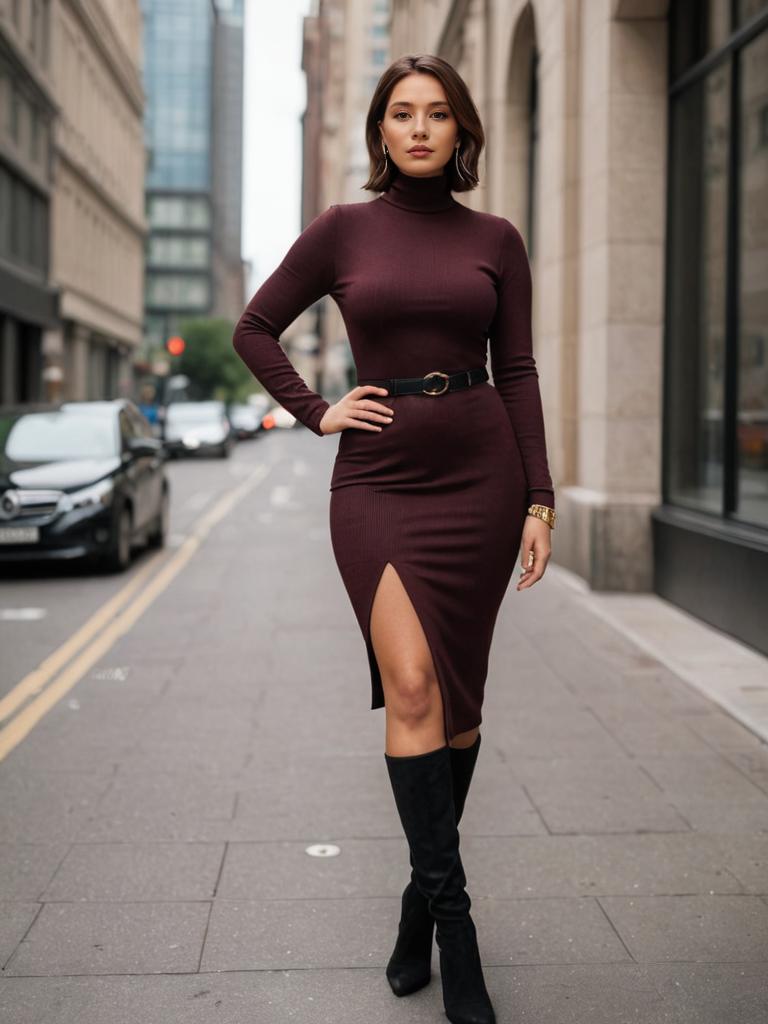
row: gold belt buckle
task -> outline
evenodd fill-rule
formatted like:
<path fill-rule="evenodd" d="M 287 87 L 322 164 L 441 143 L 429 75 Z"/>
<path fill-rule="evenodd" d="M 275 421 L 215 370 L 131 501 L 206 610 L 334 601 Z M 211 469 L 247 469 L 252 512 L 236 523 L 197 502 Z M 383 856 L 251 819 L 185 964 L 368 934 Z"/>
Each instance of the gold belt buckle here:
<path fill-rule="evenodd" d="M 445 379 L 442 387 L 440 391 L 432 390 L 428 390 L 426 386 L 422 388 L 423 393 L 430 395 L 439 395 L 448 390 L 449 384 L 449 376 L 445 373 L 441 371 L 432 371 L 423 377 L 423 381 L 427 381 L 430 377 L 441 377 Z"/>

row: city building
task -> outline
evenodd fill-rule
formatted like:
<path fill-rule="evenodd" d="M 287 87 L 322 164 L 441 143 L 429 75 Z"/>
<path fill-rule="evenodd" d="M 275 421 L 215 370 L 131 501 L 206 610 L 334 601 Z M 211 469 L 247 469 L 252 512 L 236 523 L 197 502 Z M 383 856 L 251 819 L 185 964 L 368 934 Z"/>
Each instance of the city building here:
<path fill-rule="evenodd" d="M 50 226 L 53 183 L 53 126 L 58 107 L 51 75 L 50 12 L 47 5 L 13 3 L 9 0 L 0 0 L 0 403 L 37 401 L 43 397 L 43 349 L 46 332 L 59 330 L 59 296 L 50 279 Z"/>
<path fill-rule="evenodd" d="M 214 5 L 212 106 L 212 198 L 213 224 L 212 241 L 213 299 L 213 315 L 236 320 L 240 317 L 246 296 L 245 264 L 242 257 L 243 120 L 244 48 L 244 0 L 218 0 Z"/>
<path fill-rule="evenodd" d="M 239 317 L 244 303 L 244 269 L 240 251 L 242 170 L 243 0 L 142 0 L 144 19 L 144 77 L 147 105 L 145 128 L 147 149 L 146 210 L 150 231 L 147 245 L 145 338 L 150 346 L 162 346 L 187 318 L 197 316 Z"/>
<path fill-rule="evenodd" d="M 552 557 L 598 590 L 655 593 L 765 653 L 768 646 L 768 218 L 768 2 L 751 0 L 392 0 L 389 57 L 422 52 L 440 54 L 457 68 L 470 88 L 486 128 L 487 146 L 480 167 L 481 185 L 459 201 L 510 218 L 526 239 L 534 280 L 534 340 L 558 510 Z M 362 183 L 367 173 L 355 163 L 362 132 L 358 115 L 360 84 L 359 60 L 324 68 L 314 81 L 344 92 L 341 137 L 328 142 L 341 166 L 318 160 L 312 192 L 321 204 L 359 199 L 345 171 Z M 318 15 L 335 18 L 336 52 L 348 54 L 360 46 L 361 13 L 373 10 L 373 1 L 351 0 L 345 4 L 319 3 Z M 314 131 L 321 139 L 334 117 L 329 112 Z M 312 27 L 318 40 L 330 29 Z"/>
<path fill-rule="evenodd" d="M 46 363 L 62 370 L 61 398 L 98 399 L 130 394 L 132 383 L 132 358 L 141 341 L 143 249 L 146 228 L 143 213 L 144 150 L 142 142 L 143 94 L 140 81 L 141 19 L 138 0 L 61 1 L 41 8 L 51 12 L 52 78 L 59 111 L 55 124 L 54 179 L 51 232 L 51 276 L 60 293 L 61 332 L 47 337 Z"/>
<path fill-rule="evenodd" d="M 360 188 L 369 175 L 367 148 L 365 142 L 365 120 L 372 92 L 390 57 L 389 24 L 391 0 L 314 0 L 311 13 L 304 21 L 304 44 L 302 65 L 307 81 L 307 105 L 303 123 L 303 177 L 302 222 L 304 226 L 333 202 L 362 202 L 376 197 Z M 335 303 L 322 301 L 317 304 L 317 333 L 320 345 L 311 351 L 316 355 L 314 379 L 327 397 L 337 399 L 355 385 L 355 371 L 343 321 Z"/>

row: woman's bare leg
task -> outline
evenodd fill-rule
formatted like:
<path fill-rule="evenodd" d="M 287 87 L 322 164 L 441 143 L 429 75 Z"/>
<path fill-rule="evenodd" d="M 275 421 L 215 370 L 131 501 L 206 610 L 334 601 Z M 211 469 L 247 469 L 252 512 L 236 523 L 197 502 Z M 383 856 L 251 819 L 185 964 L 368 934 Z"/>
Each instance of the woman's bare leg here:
<path fill-rule="evenodd" d="M 394 566 L 388 562 L 381 575 L 371 610 L 371 639 L 381 674 L 385 700 L 386 730 L 385 750 L 391 756 L 409 756 L 433 750 L 446 744 L 443 716 L 443 702 L 429 646 L 416 611 Z M 450 746 L 465 747 L 474 742 L 478 732 L 476 728 L 455 736 Z"/>

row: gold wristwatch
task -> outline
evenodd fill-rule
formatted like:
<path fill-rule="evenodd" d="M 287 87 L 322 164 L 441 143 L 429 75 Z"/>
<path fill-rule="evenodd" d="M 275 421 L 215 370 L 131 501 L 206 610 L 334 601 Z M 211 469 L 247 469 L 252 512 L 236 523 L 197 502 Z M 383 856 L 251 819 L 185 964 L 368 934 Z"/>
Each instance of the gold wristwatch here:
<path fill-rule="evenodd" d="M 528 507 L 527 511 L 529 515 L 534 515 L 544 520 L 551 529 L 554 529 L 556 517 L 556 513 L 554 509 L 544 505 L 538 504 L 533 504 Z"/>

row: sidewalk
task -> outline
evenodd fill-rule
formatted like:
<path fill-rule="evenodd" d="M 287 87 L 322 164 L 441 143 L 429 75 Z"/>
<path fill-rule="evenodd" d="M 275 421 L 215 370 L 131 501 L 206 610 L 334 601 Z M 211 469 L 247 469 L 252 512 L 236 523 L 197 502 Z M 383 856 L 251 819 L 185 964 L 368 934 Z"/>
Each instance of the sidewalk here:
<path fill-rule="evenodd" d="M 275 463 L 265 481 L 214 528 L 196 554 L 140 620 L 0 764 L 0 1017 L 5 1024 L 422 1024 L 444 1021 L 436 950 L 432 985 L 409 998 L 396 999 L 384 976 L 410 866 L 383 759 L 384 711 L 371 711 L 365 648 L 333 559 L 327 522 L 328 482 L 335 446 L 299 430 L 271 439 L 252 456 Z M 462 850 L 489 988 L 500 1024 L 760 1024 L 768 1019 L 768 752 L 764 742 L 609 621 L 553 563 L 539 585 L 517 594 L 513 580 L 498 619 L 484 710 L 483 743 L 462 826 Z M 308 846 L 338 845 L 338 856 L 309 856 Z"/>

